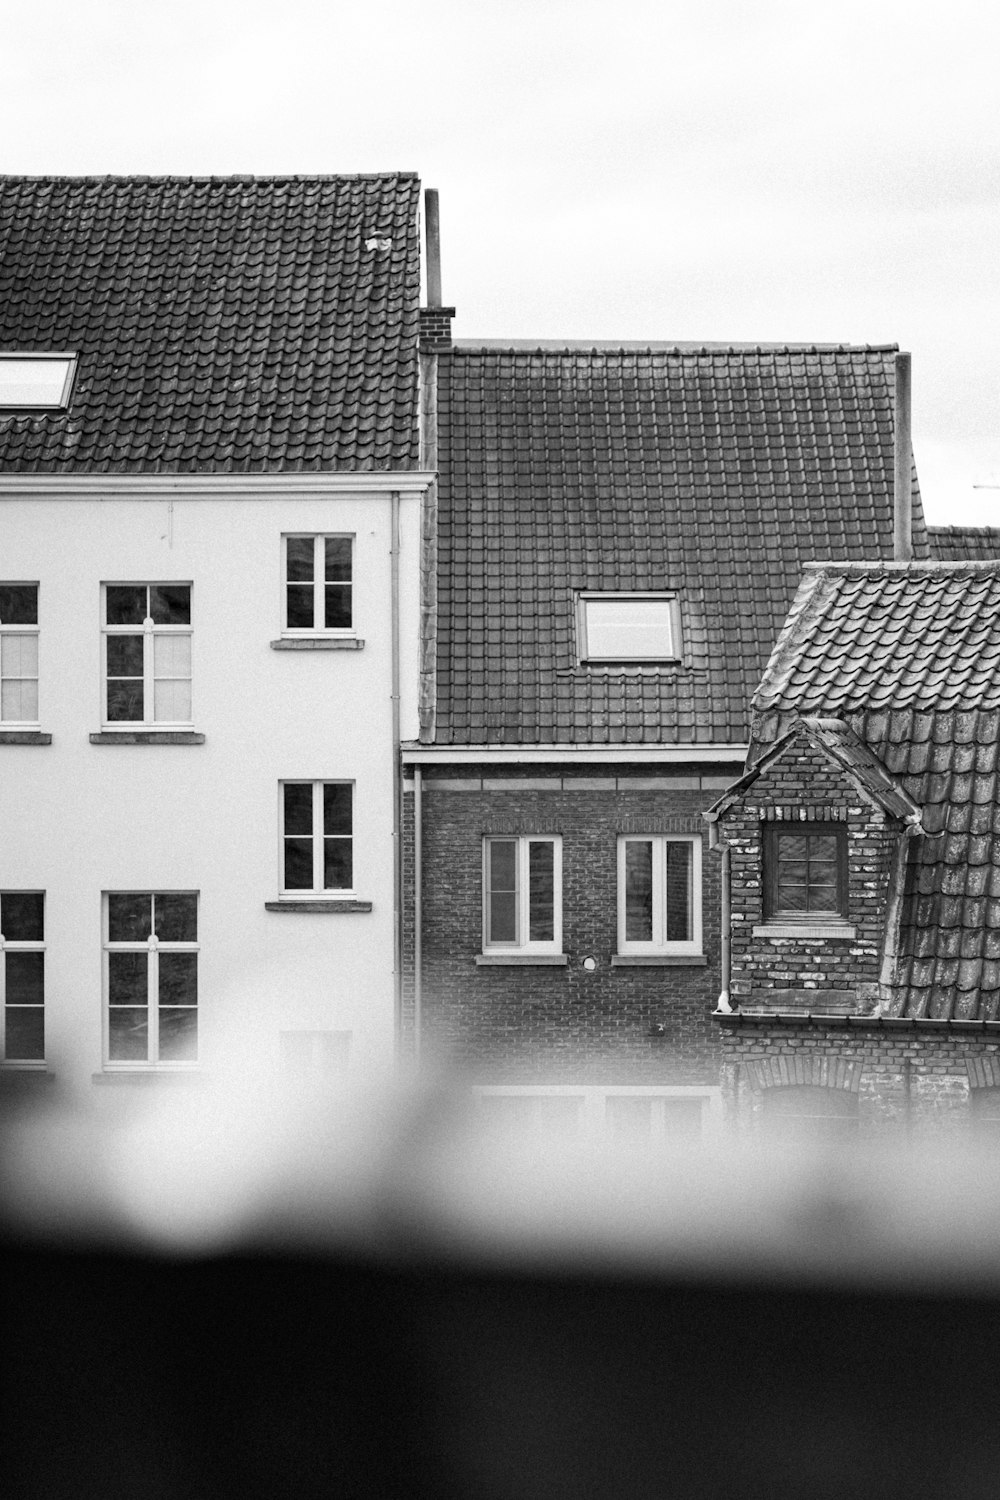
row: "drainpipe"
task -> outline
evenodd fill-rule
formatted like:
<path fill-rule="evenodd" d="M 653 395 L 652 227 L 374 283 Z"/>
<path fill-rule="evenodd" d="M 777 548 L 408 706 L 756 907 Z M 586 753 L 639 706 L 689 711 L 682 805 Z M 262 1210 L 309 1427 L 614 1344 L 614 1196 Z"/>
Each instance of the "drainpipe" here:
<path fill-rule="evenodd" d="M 716 1011 L 722 1014 L 732 1014 L 730 994 L 731 976 L 731 916 L 730 845 L 720 842 L 717 823 L 712 820 L 709 824 L 709 848 L 720 850 L 720 927 L 721 949 L 720 957 L 721 985 Z"/>
<path fill-rule="evenodd" d="M 399 588 L 400 496 L 399 491 L 392 491 L 390 526 L 391 631 L 391 706 L 393 761 L 393 938 L 394 1012 L 396 1045 L 398 1050 L 402 1017 L 402 987 L 401 880 L 402 874 L 401 841 L 402 786 L 400 695 L 400 611 Z"/>
<path fill-rule="evenodd" d="M 416 764 L 414 771 L 413 807 L 414 829 L 414 969 L 414 1059 L 418 1064 L 420 1059 L 422 1020 L 422 767 Z"/>
<path fill-rule="evenodd" d="M 912 536 L 912 461 L 911 438 L 911 354 L 898 352 L 895 357 L 894 484 L 894 523 L 893 556 L 895 561 L 909 563 L 913 559 Z"/>

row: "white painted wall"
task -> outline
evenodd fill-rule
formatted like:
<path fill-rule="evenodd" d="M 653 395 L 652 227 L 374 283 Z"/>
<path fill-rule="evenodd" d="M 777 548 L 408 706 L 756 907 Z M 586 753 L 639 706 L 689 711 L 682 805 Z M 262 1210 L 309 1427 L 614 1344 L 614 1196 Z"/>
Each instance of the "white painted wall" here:
<path fill-rule="evenodd" d="M 351 1031 L 353 1068 L 388 1066 L 394 1043 L 393 817 L 395 778 L 391 691 L 391 496 L 355 493 L 283 495 L 54 497 L 5 495 L 0 500 L 0 580 L 39 582 L 40 727 L 54 738 L 50 747 L 0 745 L 0 888 L 46 891 L 47 1062 L 60 1079 L 88 1092 L 102 1067 L 101 893 L 107 890 L 195 889 L 200 892 L 199 963 L 201 1066 L 208 1072 L 237 1055 L 277 1055 L 279 1031 L 301 1029 Z M 201 746 L 94 746 L 87 737 L 101 728 L 101 582 L 116 581 L 190 581 L 192 588 L 194 729 L 207 737 Z M 371 914 L 268 913 L 279 892 L 278 782 L 289 778 L 354 780 L 355 889 L 374 906 Z M 362 651 L 281 652 L 270 649 L 281 630 L 281 534 L 295 531 L 355 534 L 355 615 Z M 419 497 L 411 493 L 400 500 L 402 737 L 417 737 Z"/>

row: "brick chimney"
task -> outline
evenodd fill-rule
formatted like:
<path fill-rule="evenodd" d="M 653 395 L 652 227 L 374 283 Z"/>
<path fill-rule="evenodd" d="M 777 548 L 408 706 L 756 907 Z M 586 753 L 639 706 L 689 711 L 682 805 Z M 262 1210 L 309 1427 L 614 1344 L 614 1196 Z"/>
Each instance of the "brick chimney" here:
<path fill-rule="evenodd" d="M 422 353 L 434 354 L 448 350 L 452 347 L 451 321 L 455 313 L 454 307 L 442 307 L 441 279 L 439 200 L 437 189 L 426 189 L 425 194 L 425 212 L 427 307 L 420 309 L 420 349 Z"/>

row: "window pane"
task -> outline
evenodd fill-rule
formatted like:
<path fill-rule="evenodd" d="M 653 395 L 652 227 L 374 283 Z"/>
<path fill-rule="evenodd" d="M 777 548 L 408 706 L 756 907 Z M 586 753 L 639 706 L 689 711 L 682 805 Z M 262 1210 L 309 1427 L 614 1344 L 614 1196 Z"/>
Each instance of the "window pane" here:
<path fill-rule="evenodd" d="M 315 595 L 312 585 L 290 585 L 287 589 L 287 629 L 313 629 L 315 624 L 314 615 Z"/>
<path fill-rule="evenodd" d="M 487 942 L 512 943 L 517 941 L 516 879 L 517 861 L 517 844 L 515 840 L 491 839 L 487 846 L 487 870 L 489 895 L 487 913 Z"/>
<path fill-rule="evenodd" d="M 6 1001 L 8 1005 L 41 1005 L 44 1000 L 44 954 L 40 952 L 21 952 L 7 951 L 6 956 Z"/>
<path fill-rule="evenodd" d="M 46 358 L 23 358 L 0 356 L 0 407 L 43 408 L 58 408 L 64 405 L 64 398 L 68 388 L 68 378 L 74 363 L 74 359 Z"/>
<path fill-rule="evenodd" d="M 109 942 L 128 942 L 145 941 L 152 933 L 152 895 L 144 893 L 111 893 L 108 898 L 109 922 Z"/>
<path fill-rule="evenodd" d="M 161 1006 L 192 1006 L 197 1004 L 197 965 L 198 955 L 194 953 L 161 951 L 159 955 L 159 1002 Z"/>
<path fill-rule="evenodd" d="M 693 935 L 692 924 L 692 893 L 693 853 L 691 843 L 671 840 L 666 842 L 666 941 L 690 941 Z"/>
<path fill-rule="evenodd" d="M 311 783 L 285 783 L 283 788 L 284 806 L 284 831 L 286 835 L 311 835 L 313 830 L 313 787 Z"/>
<path fill-rule="evenodd" d="M 838 911 L 838 905 L 837 890 L 835 886 L 819 885 L 812 884 L 809 889 L 808 908 L 811 911 L 827 913 Z"/>
<path fill-rule="evenodd" d="M 529 841 L 529 941 L 554 941 L 554 844 L 550 841 Z"/>
<path fill-rule="evenodd" d="M 671 600 L 583 600 L 586 622 L 586 647 L 588 656 L 623 660 L 673 658 L 676 654 L 673 638 Z"/>
<path fill-rule="evenodd" d="M 9 1061 L 44 1061 L 44 1011 L 41 1007 L 21 1008 L 7 1007 L 5 1015 L 5 1058 Z"/>
<path fill-rule="evenodd" d="M 326 838 L 324 842 L 324 889 L 350 889 L 353 884 L 352 840 L 348 838 Z"/>
<path fill-rule="evenodd" d="M 490 896 L 487 941 L 494 943 L 516 943 L 516 897 L 514 893 L 494 892 Z"/>
<path fill-rule="evenodd" d="M 653 1100 L 651 1096 L 608 1096 L 605 1101 L 606 1119 L 609 1132 L 613 1139 L 632 1142 L 651 1139 L 652 1126 Z"/>
<path fill-rule="evenodd" d="M 158 634 L 153 637 L 154 665 L 154 677 L 159 678 L 191 678 L 191 634 L 182 634 Z"/>
<path fill-rule="evenodd" d="M 147 599 L 147 589 L 145 585 L 137 586 L 109 585 L 106 588 L 106 623 L 111 624 L 141 624 L 146 617 Z"/>
<path fill-rule="evenodd" d="M 188 625 L 191 619 L 190 604 L 191 585 L 168 584 L 150 586 L 150 611 L 154 624 Z"/>
<path fill-rule="evenodd" d="M 314 537 L 287 537 L 286 542 L 287 582 L 312 582 L 314 578 L 315 542 Z"/>
<path fill-rule="evenodd" d="M 191 723 L 191 685 L 189 681 L 158 680 L 154 684 L 154 721 L 160 723 Z"/>
<path fill-rule="evenodd" d="M 0 589 L 0 625 L 38 624 L 37 603 L 38 588 L 37 584 L 1 584 Z"/>
<path fill-rule="evenodd" d="M 7 941 L 43 941 L 43 929 L 44 895 L 40 892 L 5 892 L 0 897 L 0 931 Z"/>
<path fill-rule="evenodd" d="M 645 840 L 629 840 L 625 846 L 625 941 L 653 941 L 652 872 L 652 842 Z"/>
<path fill-rule="evenodd" d="M 352 788 L 350 784 L 325 784 L 323 788 L 324 814 L 324 833 L 328 835 L 350 835 L 352 831 Z"/>
<path fill-rule="evenodd" d="M 798 861 L 805 862 L 807 858 L 808 840 L 804 835 L 793 835 L 783 834 L 778 838 L 779 858 L 783 866 L 788 861 Z"/>
<path fill-rule="evenodd" d="M 142 682 L 116 680 L 108 682 L 108 695 L 107 718 L 109 722 L 122 722 L 141 723 L 144 719 L 144 694 Z"/>
<path fill-rule="evenodd" d="M 114 1061 L 148 1060 L 148 1019 L 146 1008 L 119 1008 L 109 1010 L 109 1059 Z"/>
<path fill-rule="evenodd" d="M 197 1061 L 197 1011 L 193 1009 L 161 1009 L 159 1013 L 159 1060 L 164 1061 Z"/>
<path fill-rule="evenodd" d="M 328 584 L 325 588 L 325 605 L 324 624 L 327 629 L 346 629 L 351 627 L 352 619 L 351 597 L 352 593 L 351 584 Z"/>
<path fill-rule="evenodd" d="M 489 844 L 489 863 L 490 887 L 493 892 L 507 891 L 512 892 L 516 889 L 516 841 L 492 839 Z"/>
<path fill-rule="evenodd" d="M 110 1006 L 146 1004 L 148 997 L 148 969 L 149 961 L 147 952 L 126 952 L 109 952 L 109 1002 Z"/>
<path fill-rule="evenodd" d="M 108 676 L 116 678 L 142 678 L 144 662 L 144 637 L 140 635 L 108 635 L 106 639 Z"/>
<path fill-rule="evenodd" d="M 349 537 L 326 537 L 325 542 L 325 577 L 327 581 L 351 581 L 351 564 L 352 542 Z"/>
<path fill-rule="evenodd" d="M 0 687 L 0 716 L 6 723 L 34 723 L 38 721 L 38 691 L 37 682 L 24 681 L 4 681 Z"/>
<path fill-rule="evenodd" d="M 197 940 L 197 896 L 193 893 L 158 893 L 155 897 L 155 932 L 161 942 L 193 942 Z"/>
<path fill-rule="evenodd" d="M 23 635 L 11 634 L 0 636 L 0 670 L 5 678 L 36 678 L 38 671 L 38 633 L 32 633 Z"/>
<path fill-rule="evenodd" d="M 820 835 L 814 835 L 809 838 L 809 855 L 810 863 L 822 862 L 827 863 L 835 863 L 837 858 L 837 841 L 836 836 Z"/>
<path fill-rule="evenodd" d="M 313 888 L 313 850 L 311 838 L 291 838 L 285 840 L 284 855 L 284 888 L 288 890 L 308 890 Z"/>

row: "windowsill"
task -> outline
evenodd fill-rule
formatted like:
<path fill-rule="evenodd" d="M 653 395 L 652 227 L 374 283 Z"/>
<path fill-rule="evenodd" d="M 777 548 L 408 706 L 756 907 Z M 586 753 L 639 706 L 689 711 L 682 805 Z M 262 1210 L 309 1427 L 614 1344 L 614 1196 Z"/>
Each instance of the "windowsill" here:
<path fill-rule="evenodd" d="M 696 967 L 707 966 L 708 961 L 705 954 L 693 954 L 611 955 L 611 967 Z"/>
<path fill-rule="evenodd" d="M 105 1086 L 141 1084 L 148 1085 L 155 1083 L 204 1081 L 205 1076 L 198 1066 L 165 1068 L 142 1066 L 132 1068 L 120 1066 L 93 1073 L 92 1084 Z"/>
<path fill-rule="evenodd" d="M 476 954 L 475 963 L 480 966 L 567 966 L 569 956 L 562 954 L 524 953 L 508 953 L 491 952 Z"/>
<path fill-rule="evenodd" d="M 30 729 L 0 729 L 0 745 L 48 745 L 52 743 L 52 734 Z"/>
<path fill-rule="evenodd" d="M 89 734 L 89 743 L 96 745 L 196 745 L 205 744 L 205 734 L 184 730 L 130 730 L 106 730 Z"/>
<path fill-rule="evenodd" d="M 339 913 L 343 914 L 372 912 L 373 906 L 372 901 L 349 898 L 339 899 L 303 898 L 305 899 L 287 899 L 264 902 L 265 910 L 273 912 L 299 912 L 323 914 Z"/>
<path fill-rule="evenodd" d="M 271 649 L 282 651 L 351 650 L 362 650 L 365 646 L 365 639 L 356 637 L 318 637 L 283 637 L 269 642 Z"/>
<path fill-rule="evenodd" d="M 794 923 L 776 921 L 752 927 L 752 936 L 766 938 L 854 939 L 857 935 L 855 926 L 843 921 L 827 922 Z"/>
<path fill-rule="evenodd" d="M 0 1090 L 15 1077 L 20 1080 L 35 1079 L 39 1084 L 55 1082 L 55 1072 L 50 1071 L 44 1062 L 18 1061 L 11 1061 L 0 1062 Z"/>

